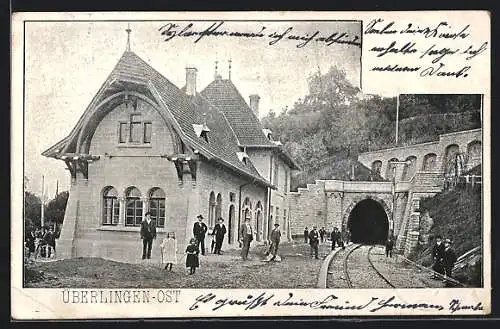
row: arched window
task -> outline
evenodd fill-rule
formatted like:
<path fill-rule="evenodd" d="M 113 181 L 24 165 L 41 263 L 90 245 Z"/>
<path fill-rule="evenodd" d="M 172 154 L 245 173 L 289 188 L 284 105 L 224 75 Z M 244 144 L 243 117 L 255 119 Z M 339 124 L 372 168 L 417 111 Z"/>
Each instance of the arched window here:
<path fill-rule="evenodd" d="M 258 201 L 256 205 L 256 227 L 257 235 L 256 237 L 257 241 L 261 241 L 261 240 L 263 233 L 263 209 L 261 201 Z"/>
<path fill-rule="evenodd" d="M 404 167 L 402 178 L 404 181 L 408 181 L 412 179 L 416 172 L 416 164 L 417 158 L 414 156 L 408 156 L 405 161 L 409 162 Z"/>
<path fill-rule="evenodd" d="M 153 188 L 149 194 L 149 210 L 151 214 L 151 219 L 155 221 L 157 227 L 165 227 L 165 219 L 166 215 L 165 204 L 165 194 L 163 190 L 159 188 Z"/>
<path fill-rule="evenodd" d="M 424 156 L 422 170 L 427 171 L 433 170 L 437 168 L 435 168 L 437 156 L 435 153 L 429 153 Z"/>
<path fill-rule="evenodd" d="M 209 200 L 208 219 L 208 226 L 210 227 L 214 227 L 215 225 L 215 213 L 216 201 L 215 194 L 213 191 L 210 193 Z"/>
<path fill-rule="evenodd" d="M 477 165 L 481 164 L 482 150 L 482 145 L 480 141 L 476 140 L 471 142 L 467 145 L 467 164 L 469 168 L 471 168 Z"/>
<path fill-rule="evenodd" d="M 388 162 L 386 174 L 387 180 L 393 180 L 395 172 L 396 165 L 391 162 L 396 161 L 400 161 L 396 158 L 393 158 L 388 161 Z"/>
<path fill-rule="evenodd" d="M 142 219 L 143 204 L 141 200 L 141 192 L 135 187 L 129 187 L 126 192 L 126 223 L 125 221 L 126 226 L 140 226 Z"/>
<path fill-rule="evenodd" d="M 249 219 L 251 220 L 252 213 L 251 210 L 252 207 L 250 199 L 247 197 L 246 197 L 243 204 L 243 218 L 244 220 L 248 218 Z"/>
<path fill-rule="evenodd" d="M 456 171 L 457 160 L 457 156 L 459 153 L 459 146 L 455 144 L 452 144 L 447 147 L 445 151 L 445 157 L 443 163 L 443 164 L 445 175 L 450 176 L 454 176 Z"/>
<path fill-rule="evenodd" d="M 379 176 L 381 175 L 381 171 L 382 163 L 380 160 L 377 160 L 372 163 L 372 167 L 371 169 L 374 174 Z"/>
<path fill-rule="evenodd" d="M 113 187 L 109 186 L 104 189 L 103 196 L 103 218 L 102 225 L 117 225 L 119 221 L 119 203 L 117 198 L 118 196 L 117 190 Z"/>
<path fill-rule="evenodd" d="M 222 197 L 220 193 L 219 193 L 216 198 L 215 215 L 215 220 L 218 220 L 222 215 Z M 215 223 L 214 224 L 215 226 Z"/>

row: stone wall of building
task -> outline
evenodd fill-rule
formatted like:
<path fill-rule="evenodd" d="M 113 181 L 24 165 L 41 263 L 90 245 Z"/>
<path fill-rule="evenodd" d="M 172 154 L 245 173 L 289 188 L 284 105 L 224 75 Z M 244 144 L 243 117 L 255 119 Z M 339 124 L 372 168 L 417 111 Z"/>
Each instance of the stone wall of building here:
<path fill-rule="evenodd" d="M 327 207 L 326 196 L 324 188 L 324 182 L 318 181 L 314 184 L 308 184 L 306 188 L 299 188 L 297 192 L 290 192 L 290 220 L 291 236 L 302 236 L 305 226 L 309 229 L 314 225 L 319 227 L 326 226 L 327 214 Z"/>
<path fill-rule="evenodd" d="M 149 193 L 154 188 L 161 188 L 165 194 L 166 221 L 165 228 L 157 228 L 158 236 L 153 245 L 152 258 L 161 260 L 160 244 L 167 232 L 175 232 L 178 243 L 179 252 L 182 253 L 187 241 L 192 237 L 192 227 L 197 215 L 202 214 L 208 220 L 209 197 L 211 192 L 222 195 L 221 215 L 226 221 L 227 229 L 231 205 L 234 212 L 232 230 L 233 246 L 237 246 L 237 222 L 239 218 L 240 187 L 248 181 L 238 175 L 212 163 L 198 162 L 197 180 L 193 181 L 190 174 L 184 174 L 182 182 L 179 180 L 174 164 L 160 155 L 174 154 L 174 143 L 171 129 L 153 108 L 142 106 L 140 112 L 142 121 L 152 122 L 151 144 L 129 145 L 118 141 L 119 122 L 128 120 L 131 113 L 130 109 L 120 106 L 101 120 L 93 136 L 90 147 L 90 154 L 100 155 L 100 159 L 89 164 L 88 181 L 79 173 L 72 183 L 64 223 L 59 241 L 58 257 L 101 257 L 118 261 L 133 262 L 141 261 L 142 243 L 140 239 L 140 226 L 125 226 L 125 201 L 127 190 L 133 186 L 140 191 L 143 204 L 143 216 L 149 207 Z M 120 206 L 120 218 L 118 225 L 103 225 L 103 193 L 109 186 L 117 189 Z M 262 206 L 262 219 L 267 220 L 267 188 L 251 184 L 241 188 L 241 200 L 250 197 L 253 209 L 259 200 Z M 211 237 L 207 235 L 206 248 L 210 248 Z M 252 218 L 255 226 L 256 210 L 252 209 Z M 228 235 L 222 248 L 228 247 Z M 229 193 L 234 193 L 232 202 Z"/>

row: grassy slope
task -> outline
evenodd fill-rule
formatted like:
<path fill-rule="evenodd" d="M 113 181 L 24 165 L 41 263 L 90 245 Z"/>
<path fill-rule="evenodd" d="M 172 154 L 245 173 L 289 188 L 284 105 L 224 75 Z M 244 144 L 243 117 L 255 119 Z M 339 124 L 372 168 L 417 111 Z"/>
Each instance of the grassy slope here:
<path fill-rule="evenodd" d="M 432 263 L 431 256 L 431 250 L 434 243 L 434 237 L 440 235 L 453 241 L 453 247 L 458 257 L 476 246 L 481 245 L 482 228 L 481 211 L 481 195 L 479 191 L 455 190 L 440 193 L 432 197 L 421 201 L 421 211 L 428 211 L 434 222 L 430 230 L 430 240 L 428 245 L 419 247 L 417 251 L 410 256 L 410 258 L 428 267 Z M 477 268 L 464 270 L 471 273 L 457 273 L 456 276 L 462 276 L 465 281 L 475 284 L 478 279 L 476 272 L 481 270 Z"/>

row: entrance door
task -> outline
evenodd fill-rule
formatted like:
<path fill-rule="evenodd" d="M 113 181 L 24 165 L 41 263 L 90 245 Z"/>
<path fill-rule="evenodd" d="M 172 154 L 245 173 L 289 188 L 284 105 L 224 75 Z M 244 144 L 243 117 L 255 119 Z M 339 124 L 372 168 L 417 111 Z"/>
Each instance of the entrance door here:
<path fill-rule="evenodd" d="M 233 232 L 235 225 L 234 220 L 235 222 L 235 216 L 234 205 L 231 205 L 229 209 L 229 213 L 228 230 L 228 242 L 229 244 L 233 244 L 234 240 L 234 232 Z"/>

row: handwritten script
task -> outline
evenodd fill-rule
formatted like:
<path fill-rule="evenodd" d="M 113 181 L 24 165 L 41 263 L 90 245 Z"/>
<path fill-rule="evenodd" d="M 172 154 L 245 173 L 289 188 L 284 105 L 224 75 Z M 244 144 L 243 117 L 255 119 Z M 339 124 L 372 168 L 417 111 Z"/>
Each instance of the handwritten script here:
<path fill-rule="evenodd" d="M 271 46 L 288 41 L 293 43 L 298 48 L 303 48 L 313 43 L 323 44 L 329 46 L 340 44 L 358 47 L 361 47 L 361 39 L 359 35 L 353 35 L 345 31 L 328 31 L 312 30 L 306 33 L 302 32 L 297 32 L 293 25 L 287 27 L 282 30 L 273 30 L 262 22 L 251 23 L 243 30 L 237 30 L 233 27 L 229 27 L 224 21 L 221 21 L 212 23 L 208 26 L 204 26 L 200 23 L 196 25 L 193 22 L 181 24 L 170 22 L 162 25 L 158 30 L 165 43 L 176 38 L 191 38 L 195 44 L 204 39 L 215 38 L 235 38 L 251 40 L 265 40 L 267 45 Z"/>
<path fill-rule="evenodd" d="M 377 40 L 377 44 L 368 48 L 369 53 L 376 56 L 370 56 L 370 71 L 397 73 L 414 73 L 421 77 L 467 78 L 470 74 L 474 59 L 482 55 L 488 48 L 488 41 L 471 40 L 471 24 L 464 24 L 460 26 L 454 26 L 446 21 L 437 22 L 431 25 L 419 25 L 412 22 L 405 22 L 387 21 L 381 18 L 377 18 L 370 21 L 364 30 L 364 34 Z"/>
<path fill-rule="evenodd" d="M 390 296 L 386 298 L 370 297 L 361 302 L 353 302 L 348 299 L 343 299 L 333 294 L 327 295 L 325 297 L 306 299 L 297 297 L 291 292 L 284 296 L 277 296 L 274 294 L 265 292 L 261 292 L 257 294 L 250 294 L 242 298 L 236 298 L 233 296 L 219 296 L 213 293 L 202 294 L 198 296 L 188 309 L 194 311 L 207 307 L 212 311 L 216 311 L 226 309 L 247 311 L 262 308 L 268 308 L 277 309 L 289 307 L 320 310 L 353 311 L 364 310 L 371 313 L 376 313 L 382 310 L 392 309 L 393 310 L 431 310 L 458 313 L 465 310 L 472 311 L 483 311 L 483 306 L 481 302 L 470 304 L 465 303 L 458 299 L 452 299 L 447 305 L 443 304 L 428 302 L 420 302 L 416 303 L 404 302 L 394 296 Z"/>

